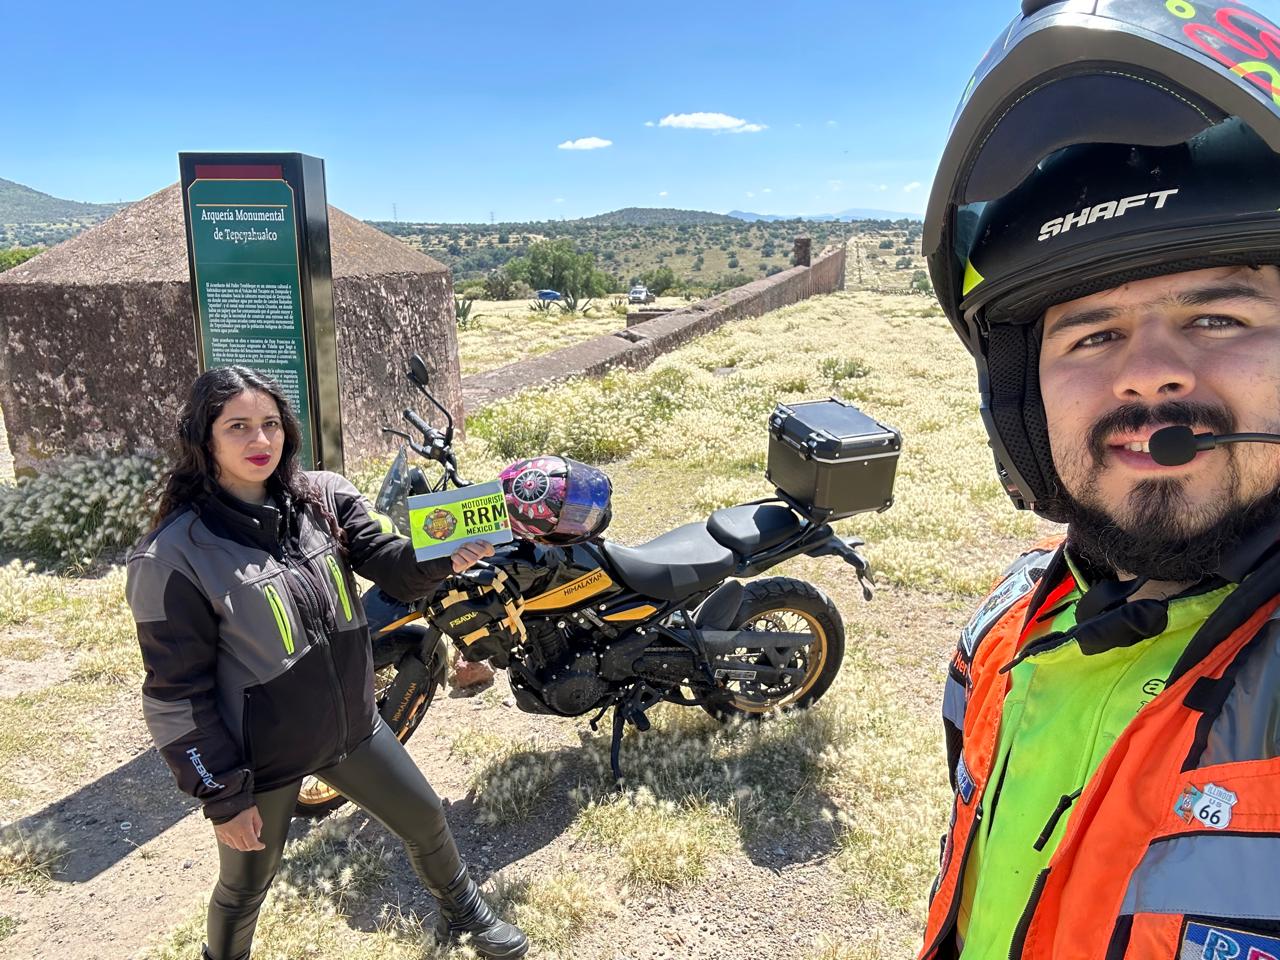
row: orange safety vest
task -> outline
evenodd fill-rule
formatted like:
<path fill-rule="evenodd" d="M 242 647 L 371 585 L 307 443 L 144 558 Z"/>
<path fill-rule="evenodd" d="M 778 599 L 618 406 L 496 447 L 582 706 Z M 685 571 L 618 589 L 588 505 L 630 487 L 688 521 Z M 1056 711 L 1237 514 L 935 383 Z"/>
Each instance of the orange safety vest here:
<path fill-rule="evenodd" d="M 1009 957 L 1016 960 L 1280 960 L 1280 613 L 1280 560 L 1267 560 L 1206 619 L 1164 689 L 1139 713 L 1113 745 L 1071 810 L 1059 845 L 1024 908 Z M 994 758 L 1009 674 L 1000 672 L 1035 631 L 1036 621 L 1057 607 L 1076 587 L 1056 542 L 1039 545 L 1011 568 L 963 633 L 950 670 L 944 702 L 955 799 L 931 899 L 920 960 L 952 960 L 963 873 Z"/>

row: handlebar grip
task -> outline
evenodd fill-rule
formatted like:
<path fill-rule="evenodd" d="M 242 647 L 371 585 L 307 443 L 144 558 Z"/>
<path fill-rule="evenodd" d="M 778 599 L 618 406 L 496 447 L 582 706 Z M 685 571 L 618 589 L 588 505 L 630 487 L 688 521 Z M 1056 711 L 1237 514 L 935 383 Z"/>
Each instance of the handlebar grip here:
<path fill-rule="evenodd" d="M 436 431 L 417 414 L 413 410 L 407 409 L 403 412 L 404 419 L 414 427 L 423 433 L 429 442 L 434 439 L 438 435 Z"/>

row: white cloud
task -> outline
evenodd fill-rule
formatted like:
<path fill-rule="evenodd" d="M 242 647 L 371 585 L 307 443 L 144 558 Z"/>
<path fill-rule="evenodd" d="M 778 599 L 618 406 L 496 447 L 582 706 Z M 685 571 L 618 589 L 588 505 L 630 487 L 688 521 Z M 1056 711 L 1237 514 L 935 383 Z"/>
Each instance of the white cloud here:
<path fill-rule="evenodd" d="M 834 120 L 826 120 L 826 127 L 834 127 L 838 126 L 838 122 Z"/>
<path fill-rule="evenodd" d="M 604 148 L 612 145 L 612 141 L 607 139 L 592 136 L 571 140 L 567 140 L 557 145 L 558 149 L 569 150 L 591 150 Z"/>
<path fill-rule="evenodd" d="M 755 194 L 753 193 L 755 192 L 747 191 L 745 195 L 748 198 L 754 198 Z"/>
<path fill-rule="evenodd" d="M 748 133 L 761 131 L 768 128 L 765 124 L 753 123 L 724 113 L 708 112 L 696 112 L 680 114 L 668 114 L 658 122 L 658 126 L 688 129 L 700 129 L 721 132 Z"/>
<path fill-rule="evenodd" d="M 832 192 L 840 192 L 843 187 L 843 181 L 839 179 L 832 179 L 827 181 L 828 185 Z"/>
<path fill-rule="evenodd" d="M 922 186 L 921 182 L 913 181 L 903 186 L 903 192 L 909 193 L 918 189 Z"/>
<path fill-rule="evenodd" d="M 761 192 L 767 194 L 772 193 L 772 188 L 768 187 L 764 188 L 763 188 Z"/>
<path fill-rule="evenodd" d="M 883 192 L 887 190 L 887 185 L 885 184 L 881 184 L 878 186 L 878 190 Z"/>
<path fill-rule="evenodd" d="M 561 203 L 565 202 L 565 198 L 562 197 L 558 197 L 554 199 L 554 202 L 558 204 Z"/>
<path fill-rule="evenodd" d="M 645 121 L 644 124 L 647 127 L 654 127 L 655 125 L 654 121 L 649 120 L 651 121 Z"/>
<path fill-rule="evenodd" d="M 667 197 L 668 195 L 668 191 L 664 190 L 658 193 L 659 198 L 660 197 Z"/>

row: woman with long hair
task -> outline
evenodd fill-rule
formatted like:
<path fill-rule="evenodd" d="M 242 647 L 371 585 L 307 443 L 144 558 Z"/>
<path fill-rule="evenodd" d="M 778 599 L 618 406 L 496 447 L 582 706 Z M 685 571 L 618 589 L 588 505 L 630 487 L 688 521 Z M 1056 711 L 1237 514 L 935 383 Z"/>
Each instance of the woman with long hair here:
<path fill-rule="evenodd" d="M 489 543 L 464 543 L 451 556 L 419 564 L 409 542 L 347 480 L 333 473 L 299 469 L 300 426 L 279 386 L 259 373 L 235 365 L 208 371 L 195 380 L 178 425 L 178 454 L 164 484 L 154 526 L 128 558 L 127 596 L 137 625 L 144 663 L 143 710 L 154 741 L 184 791 L 201 801 L 219 842 L 220 875 L 209 905 L 204 960 L 243 960 L 248 957 L 259 910 L 278 868 L 301 779 L 314 774 L 369 812 L 403 840 L 416 873 L 439 903 L 436 937 L 443 942 L 465 932 L 483 957 L 521 957 L 528 948 L 523 932 L 496 917 L 462 863 L 439 798 L 391 730 L 381 722 L 374 705 L 369 631 L 351 572 L 356 571 L 406 602 L 432 594 L 451 573 L 463 571 L 494 551 Z"/>

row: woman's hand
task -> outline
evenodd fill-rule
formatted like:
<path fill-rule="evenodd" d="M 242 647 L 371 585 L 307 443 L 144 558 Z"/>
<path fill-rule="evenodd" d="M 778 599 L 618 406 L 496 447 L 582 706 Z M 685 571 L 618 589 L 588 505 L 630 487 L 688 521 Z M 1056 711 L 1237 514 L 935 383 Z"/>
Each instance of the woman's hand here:
<path fill-rule="evenodd" d="M 451 556 L 454 573 L 460 573 L 468 569 L 480 560 L 493 556 L 495 552 L 493 544 L 486 541 L 470 541 L 461 545 Z"/>
<path fill-rule="evenodd" d="M 244 852 L 248 852 L 265 849 L 265 845 L 259 839 L 263 824 L 258 808 L 254 805 L 236 815 L 233 819 L 222 824 L 214 824 L 214 831 L 218 841 L 234 849 Z"/>

